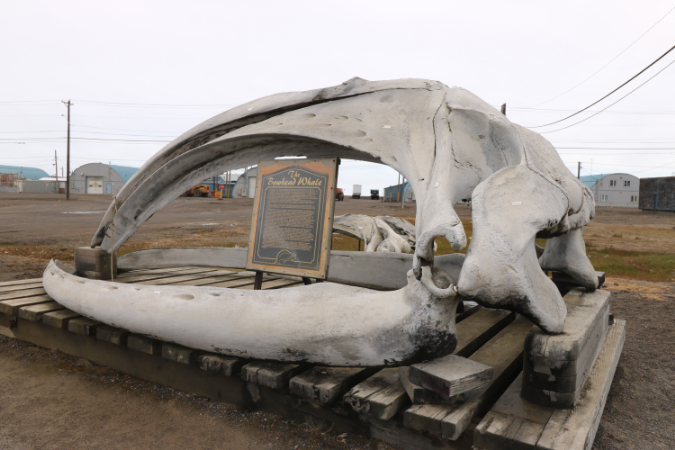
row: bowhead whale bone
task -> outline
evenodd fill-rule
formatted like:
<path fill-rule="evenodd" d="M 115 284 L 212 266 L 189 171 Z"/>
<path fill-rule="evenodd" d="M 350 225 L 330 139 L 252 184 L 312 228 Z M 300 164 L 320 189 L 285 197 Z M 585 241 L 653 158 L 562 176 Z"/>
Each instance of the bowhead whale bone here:
<path fill-rule="evenodd" d="M 149 286 L 85 279 L 71 274 L 53 259 L 43 274 L 44 288 L 53 299 L 71 310 L 113 326 L 196 349 L 255 359 L 349 366 L 391 366 L 406 365 L 451 353 L 456 345 L 455 312 L 457 300 L 435 298 L 410 274 L 407 286 L 397 291 L 378 291 L 326 282 L 295 288 L 253 291 L 203 286 Z M 446 285 L 452 282 L 446 275 L 437 272 L 435 282 Z"/>
<path fill-rule="evenodd" d="M 131 177 L 111 204 L 90 244 L 115 253 L 147 220 L 190 187 L 211 176 L 276 157 L 291 156 L 346 158 L 384 163 L 405 175 L 416 195 L 416 244 L 412 264 L 413 275 L 437 294 L 452 297 L 458 294 L 488 307 L 511 309 L 523 314 L 548 333 L 561 333 L 567 310 L 561 296 L 543 270 L 557 269 L 584 283 L 588 291 L 597 288 L 597 280 L 585 252 L 581 231 L 594 215 L 594 201 L 590 190 L 568 170 L 551 143 L 536 133 L 509 121 L 503 114 L 465 89 L 448 87 L 436 81 L 412 79 L 374 82 L 355 78 L 340 85 L 322 89 L 269 96 L 229 110 L 193 128 L 162 149 Z M 434 239 L 445 238 L 456 252 L 465 247 L 468 241 L 464 228 L 453 207 L 462 197 L 472 199 L 473 236 L 457 283 L 453 286 L 431 286 L 427 272 L 434 267 Z M 535 238 L 549 238 L 543 256 L 537 258 Z"/>
<path fill-rule="evenodd" d="M 408 221 L 399 217 L 383 216 L 373 216 L 353 214 L 335 216 L 333 223 L 333 232 L 347 235 L 364 241 L 364 252 L 379 252 L 410 253 L 415 247 L 415 227 Z"/>

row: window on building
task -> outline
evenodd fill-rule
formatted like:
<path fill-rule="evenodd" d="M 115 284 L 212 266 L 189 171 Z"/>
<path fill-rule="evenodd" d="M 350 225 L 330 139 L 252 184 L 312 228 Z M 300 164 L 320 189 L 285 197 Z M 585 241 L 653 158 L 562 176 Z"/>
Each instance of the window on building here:
<path fill-rule="evenodd" d="M 634 203 L 638 201 L 638 196 L 631 196 L 631 203 Z"/>
<path fill-rule="evenodd" d="M 617 185 L 617 181 L 615 180 L 610 180 L 610 186 L 615 186 Z"/>
<path fill-rule="evenodd" d="M 624 187 L 630 187 L 631 185 L 631 181 L 629 180 L 625 180 L 624 183 Z"/>
<path fill-rule="evenodd" d="M 602 194 L 601 197 L 601 201 L 603 202 L 607 202 L 608 200 L 608 195 L 606 194 Z"/>

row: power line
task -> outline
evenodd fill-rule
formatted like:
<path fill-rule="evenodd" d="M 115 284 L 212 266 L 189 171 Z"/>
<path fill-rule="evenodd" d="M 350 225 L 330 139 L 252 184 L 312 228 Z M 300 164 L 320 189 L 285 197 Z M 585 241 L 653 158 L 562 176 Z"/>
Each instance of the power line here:
<path fill-rule="evenodd" d="M 121 102 L 90 101 L 83 100 L 74 100 L 79 103 L 93 105 L 101 105 L 119 107 L 130 107 L 153 108 L 186 108 L 199 109 L 220 108 L 238 106 L 233 104 L 160 104 L 143 103 Z"/>
<path fill-rule="evenodd" d="M 555 132 L 563 130 L 579 124 L 588 120 L 596 116 L 611 107 L 618 103 L 639 89 L 661 73 L 669 67 L 674 63 L 675 63 L 675 59 L 651 77 L 631 91 L 613 103 L 612 103 L 603 109 L 585 118 L 580 121 L 575 123 L 556 130 L 544 131 L 541 132 L 542 134 Z"/>
<path fill-rule="evenodd" d="M 534 107 L 545 104 L 557 99 L 570 92 L 583 84 L 608 66 L 617 59 L 629 49 L 657 25 L 675 9 L 675 7 L 673 7 L 663 16 L 647 30 L 634 41 L 627 47 L 611 60 L 595 72 L 585 79 L 579 83 L 568 90 L 557 96 L 551 99 L 532 106 Z"/>
<path fill-rule="evenodd" d="M 570 118 L 575 116 L 597 104 L 622 88 L 647 70 L 675 49 L 675 46 L 672 47 L 646 67 L 639 72 L 628 80 L 616 88 L 612 91 L 593 103 L 582 109 L 562 119 L 546 124 L 537 126 L 527 127 L 530 128 L 539 128 L 554 124 L 559 123 Z M 656 74 L 657 76 L 663 69 Z M 671 62 L 666 68 L 673 63 Z M 653 77 L 647 80 L 647 81 L 651 80 Z M 599 111 L 602 112 L 603 110 Z"/>

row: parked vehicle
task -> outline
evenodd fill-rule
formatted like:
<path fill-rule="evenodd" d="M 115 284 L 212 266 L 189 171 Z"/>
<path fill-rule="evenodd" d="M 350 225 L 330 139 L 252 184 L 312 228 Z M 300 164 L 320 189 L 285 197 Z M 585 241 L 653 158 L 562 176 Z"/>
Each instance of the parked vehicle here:
<path fill-rule="evenodd" d="M 370 193 L 371 200 L 379 200 L 379 189 L 372 189 L 371 188 Z"/>
<path fill-rule="evenodd" d="M 344 196 L 343 189 L 339 188 L 336 188 L 335 200 L 342 201 L 344 200 Z"/>
<path fill-rule="evenodd" d="M 210 192 L 209 186 L 201 184 L 203 185 L 199 185 L 195 186 L 187 191 L 186 194 L 187 196 L 198 197 L 204 196 L 208 196 Z"/>
<path fill-rule="evenodd" d="M 357 184 L 353 185 L 353 191 L 352 198 L 356 199 L 360 199 L 361 194 L 361 190 L 362 186 Z"/>

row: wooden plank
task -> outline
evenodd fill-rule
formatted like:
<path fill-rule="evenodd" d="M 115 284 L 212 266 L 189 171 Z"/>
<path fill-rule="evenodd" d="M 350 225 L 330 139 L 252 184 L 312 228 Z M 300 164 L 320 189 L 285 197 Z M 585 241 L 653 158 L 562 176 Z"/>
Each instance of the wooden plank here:
<path fill-rule="evenodd" d="M 246 361 L 235 357 L 210 354 L 199 355 L 198 359 L 199 367 L 203 370 L 216 372 L 226 376 L 233 376 L 239 373 Z"/>
<path fill-rule="evenodd" d="M 365 414 L 370 412 L 370 406 L 369 397 L 395 384 L 400 384 L 399 377 L 399 368 L 386 368 L 381 370 L 369 378 L 353 387 L 344 395 L 343 400 L 351 406 L 357 412 Z"/>
<path fill-rule="evenodd" d="M 422 363 L 410 365 L 409 378 L 411 383 L 416 384 L 433 391 L 446 397 L 450 397 L 479 388 L 492 380 L 493 376 L 493 371 L 492 367 L 470 359 L 455 355 L 449 355 Z"/>
<path fill-rule="evenodd" d="M 463 403 L 453 406 L 451 411 L 441 422 L 441 435 L 455 441 L 466 429 L 476 415 L 482 413 L 490 407 L 494 396 L 505 389 L 516 374 L 522 370 L 523 347 L 526 335 L 532 327 L 532 323 L 525 316 L 520 316 L 511 324 L 470 357 L 473 360 L 494 367 L 494 377 L 491 383 L 467 395 L 467 399 Z"/>
<path fill-rule="evenodd" d="M 522 367 L 522 354 L 525 337 L 532 326 L 531 322 L 524 316 L 520 316 L 507 326 L 493 338 L 472 355 L 470 359 L 492 367 L 494 372 L 493 379 L 490 383 L 470 393 L 465 394 L 465 402 L 453 405 L 416 405 L 404 412 L 404 426 L 420 431 L 427 431 L 453 440 L 457 439 L 468 426 L 474 417 L 488 407 L 493 396 L 505 388 Z"/>
<path fill-rule="evenodd" d="M 162 343 L 162 349 L 161 353 L 163 358 L 171 360 L 180 363 L 189 365 L 191 363 L 193 356 L 197 354 L 197 351 L 192 349 L 175 344 L 166 343 Z"/>
<path fill-rule="evenodd" d="M 16 316 L 20 308 L 26 306 L 53 301 L 48 295 L 43 295 L 41 296 L 37 296 L 18 299 L 11 300 L 7 300 L 0 302 L 0 313 L 9 314 L 7 315 Z"/>
<path fill-rule="evenodd" d="M 40 295 L 45 295 L 46 291 L 41 287 L 35 288 L 17 291 L 0 294 L 0 301 L 22 298 Z"/>
<path fill-rule="evenodd" d="M 360 413 L 365 414 L 378 419 L 387 420 L 395 416 L 398 411 L 410 405 L 410 400 L 407 393 L 400 380 L 398 368 L 385 368 L 353 388 L 343 397 L 344 401 L 351 405 L 353 409 Z"/>
<path fill-rule="evenodd" d="M 42 287 L 42 281 L 40 280 L 39 282 L 22 284 L 18 285 L 3 287 L 0 288 L 0 294 L 4 294 L 6 293 L 20 291 L 29 289 L 33 289 Z"/>
<path fill-rule="evenodd" d="M 96 331 L 97 327 L 103 325 L 101 322 L 91 319 L 84 317 L 79 318 L 75 318 L 70 320 L 68 324 L 68 331 L 78 334 L 94 337 L 96 335 Z"/>
<path fill-rule="evenodd" d="M 241 376 L 244 381 L 275 389 L 286 389 L 291 378 L 307 369 L 301 365 L 271 362 L 262 362 L 256 361 L 243 366 L 241 370 Z"/>
<path fill-rule="evenodd" d="M 515 319 L 515 314 L 506 311 L 480 308 L 475 313 L 456 325 L 458 341 L 454 354 L 466 357 L 470 355 L 492 338 Z M 413 404 L 454 404 L 463 399 L 463 396 L 448 398 L 410 382 L 407 368 L 400 368 L 400 374 L 402 383 Z"/>
<path fill-rule="evenodd" d="M 79 313 L 67 309 L 59 310 L 43 314 L 42 321 L 45 325 L 63 329 L 66 329 L 70 320 L 74 318 L 81 317 Z"/>
<path fill-rule="evenodd" d="M 263 290 L 270 289 L 277 289 L 290 286 L 299 284 L 303 284 L 303 283 L 290 279 L 281 278 L 274 280 L 263 281 L 262 288 Z M 252 290 L 254 285 L 246 286 L 240 288 L 246 290 Z"/>
<path fill-rule="evenodd" d="M 129 333 L 128 331 L 118 328 L 105 325 L 101 325 L 96 328 L 96 339 L 104 341 L 109 342 L 113 344 L 122 346 L 126 346 L 127 340 Z"/>
<path fill-rule="evenodd" d="M 2 290 L 2 287 L 10 286 L 14 286 L 26 284 L 37 283 L 41 283 L 43 279 L 39 278 L 34 278 L 30 279 L 19 280 L 4 282 L 0 282 L 0 290 Z"/>
<path fill-rule="evenodd" d="M 607 334 L 609 323 L 610 295 L 608 291 L 596 291 L 590 294 L 576 288 L 564 297 L 569 311 L 561 334 L 553 336 L 543 333 L 538 327 L 534 327 L 528 335 L 525 346 L 523 389 L 522 395 L 532 402 L 563 408 L 573 407 L 579 396 Z"/>
<path fill-rule="evenodd" d="M 215 275 L 207 278 L 185 282 L 184 284 L 194 286 L 207 286 L 226 281 L 240 278 L 234 273 Z M 226 272 L 225 270 L 221 272 Z M 177 283 L 182 284 L 184 283 Z"/>
<path fill-rule="evenodd" d="M 133 283 L 141 281 L 146 281 L 164 279 L 203 272 L 204 269 L 196 268 L 191 268 L 178 271 L 173 271 L 167 272 L 163 270 L 135 272 L 130 272 L 121 274 L 113 281 L 125 283 Z"/>
<path fill-rule="evenodd" d="M 144 336 L 134 334 L 130 334 L 127 338 L 127 347 L 131 349 L 152 355 L 157 355 L 161 354 L 162 350 L 162 343 L 154 339 Z"/>
<path fill-rule="evenodd" d="M 20 307 L 18 313 L 18 317 L 21 318 L 32 321 L 39 321 L 44 313 L 64 309 L 64 307 L 58 303 L 54 301 L 43 303 L 28 306 Z"/>
<path fill-rule="evenodd" d="M 625 336 L 625 321 L 619 319 L 610 329 L 584 388 L 585 393 L 573 409 L 560 409 L 534 404 L 521 397 L 520 390 L 523 379 L 522 375 L 515 380 L 474 430 L 474 447 L 480 450 L 494 450 L 508 448 L 547 450 L 590 450 L 600 421 L 606 400 L 621 352 Z M 505 423 L 514 423 L 518 426 L 515 431 L 506 427 Z"/>
<path fill-rule="evenodd" d="M 315 367 L 294 377 L 290 381 L 290 392 L 293 394 L 308 400 L 325 404 L 331 403 L 338 399 L 352 386 L 361 379 L 365 378 L 372 371 L 365 368 L 343 367 Z"/>
<path fill-rule="evenodd" d="M 173 285 L 179 283 L 202 279 L 212 276 L 215 270 L 206 269 L 202 272 L 188 275 L 180 275 L 172 277 L 152 280 L 141 281 L 135 284 L 148 285 Z"/>
<path fill-rule="evenodd" d="M 240 288 L 244 286 L 253 286 L 254 282 L 254 276 L 241 276 L 229 281 L 221 282 L 212 284 L 211 286 L 216 287 L 236 288 Z M 276 279 L 276 277 L 270 277 L 265 279 L 267 280 Z"/>

